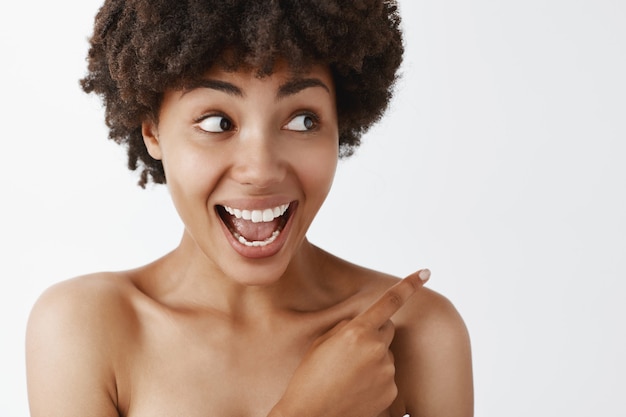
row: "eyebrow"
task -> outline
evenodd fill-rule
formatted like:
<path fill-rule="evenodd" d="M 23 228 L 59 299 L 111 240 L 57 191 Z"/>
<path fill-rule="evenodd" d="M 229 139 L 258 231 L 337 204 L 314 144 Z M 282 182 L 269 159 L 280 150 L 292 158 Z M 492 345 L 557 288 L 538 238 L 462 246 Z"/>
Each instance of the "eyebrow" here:
<path fill-rule="evenodd" d="M 305 89 L 315 87 L 320 87 L 330 93 L 330 90 L 328 86 L 320 80 L 316 78 L 297 78 L 290 80 L 280 86 L 277 95 L 277 99 L 281 99 L 290 96 L 294 95 Z"/>
<path fill-rule="evenodd" d="M 315 87 L 320 87 L 330 93 L 330 88 L 323 82 L 316 78 L 294 78 L 281 85 L 279 88 L 276 96 L 278 100 L 294 95 L 305 89 Z M 233 96 L 241 97 L 245 96 L 244 92 L 237 86 L 228 82 L 212 79 L 203 78 L 191 82 L 184 87 L 182 95 L 184 95 L 198 88 L 206 88 L 220 91 Z"/>
<path fill-rule="evenodd" d="M 238 87 L 230 83 L 218 80 L 212 79 L 206 79 L 204 78 L 195 80 L 188 84 L 184 87 L 182 95 L 184 95 L 196 89 L 201 88 L 206 88 L 215 90 L 220 91 L 233 96 L 243 97 L 244 95 L 243 91 Z"/>

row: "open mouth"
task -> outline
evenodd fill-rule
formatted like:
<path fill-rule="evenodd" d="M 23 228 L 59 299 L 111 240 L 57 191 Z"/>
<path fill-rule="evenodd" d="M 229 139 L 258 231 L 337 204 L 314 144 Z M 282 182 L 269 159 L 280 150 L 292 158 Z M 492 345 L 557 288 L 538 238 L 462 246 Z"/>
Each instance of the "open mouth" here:
<path fill-rule="evenodd" d="M 291 203 L 259 210 L 252 210 L 236 208 L 222 205 L 216 205 L 216 211 L 221 219 L 235 239 L 247 247 L 263 247 L 268 245 L 275 241 L 278 237 L 287 223 L 293 211 L 295 204 Z"/>

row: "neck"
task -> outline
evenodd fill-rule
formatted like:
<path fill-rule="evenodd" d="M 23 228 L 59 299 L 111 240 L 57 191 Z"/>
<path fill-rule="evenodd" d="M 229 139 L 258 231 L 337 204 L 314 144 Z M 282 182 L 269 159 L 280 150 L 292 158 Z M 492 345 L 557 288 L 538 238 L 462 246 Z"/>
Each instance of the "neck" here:
<path fill-rule="evenodd" d="M 159 301 L 178 309 L 211 310 L 237 318 L 254 317 L 258 318 L 274 316 L 288 312 L 316 311 L 327 307 L 336 302 L 337 292 L 332 279 L 325 273 L 328 265 L 334 258 L 310 243 L 305 239 L 300 246 L 285 269 L 272 278 L 271 282 L 261 285 L 250 285 L 235 277 L 229 277 L 204 255 L 189 237 L 183 237 L 180 246 L 169 254 L 145 268 L 143 284 L 144 291 Z"/>

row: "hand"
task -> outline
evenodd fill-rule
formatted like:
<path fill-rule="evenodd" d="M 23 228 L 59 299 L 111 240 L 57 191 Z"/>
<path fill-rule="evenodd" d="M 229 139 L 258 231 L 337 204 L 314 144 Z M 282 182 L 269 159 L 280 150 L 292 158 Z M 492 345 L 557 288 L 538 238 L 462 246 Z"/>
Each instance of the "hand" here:
<path fill-rule="evenodd" d="M 398 391 L 394 379 L 395 371 L 393 355 L 389 348 L 394 336 L 394 326 L 390 319 L 429 278 L 431 271 L 421 270 L 410 275 L 389 289 L 374 303 L 366 310 L 352 320 L 342 322 L 316 340 L 296 370 L 283 397 L 275 407 L 271 415 L 316 417 L 347 416 L 363 417 L 376 416 L 389 407 L 394 400 Z"/>

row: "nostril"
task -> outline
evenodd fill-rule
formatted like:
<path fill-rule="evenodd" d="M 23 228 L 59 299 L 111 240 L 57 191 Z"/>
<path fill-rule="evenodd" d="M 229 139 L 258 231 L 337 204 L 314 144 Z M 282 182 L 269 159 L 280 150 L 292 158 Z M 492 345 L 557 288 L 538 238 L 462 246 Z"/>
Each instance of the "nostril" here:
<path fill-rule="evenodd" d="M 233 176 L 241 184 L 254 186 L 258 188 L 266 188 L 283 181 L 287 172 L 286 166 L 278 158 L 269 158 L 265 156 L 259 155 L 255 158 L 249 158 L 245 160 L 241 160 L 233 169 Z"/>

